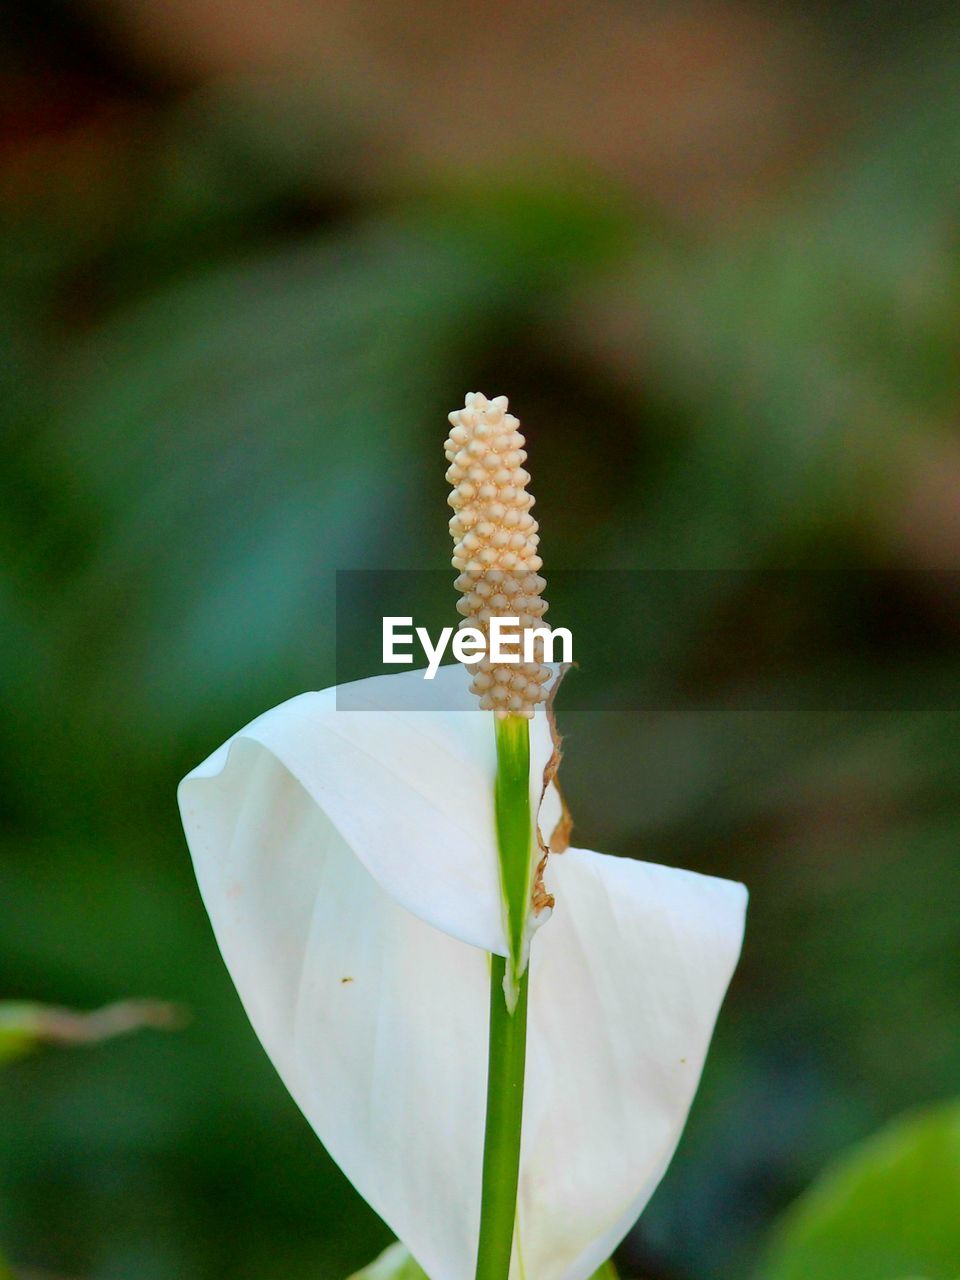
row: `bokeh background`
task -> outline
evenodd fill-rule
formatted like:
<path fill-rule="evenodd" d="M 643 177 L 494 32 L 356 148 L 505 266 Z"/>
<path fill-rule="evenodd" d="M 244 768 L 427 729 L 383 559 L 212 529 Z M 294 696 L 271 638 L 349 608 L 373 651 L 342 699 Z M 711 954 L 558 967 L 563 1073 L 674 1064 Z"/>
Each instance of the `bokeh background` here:
<path fill-rule="evenodd" d="M 960 1077 L 960 717 L 956 698 L 960 541 L 957 339 L 960 316 L 960 20 L 954 3 L 621 3 L 403 4 L 388 0 L 28 0 L 3 4 L 0 58 L 0 984 L 4 996 L 88 1008 L 125 996 L 163 997 L 190 1009 L 187 1028 L 24 1057 L 0 1072 L 0 1241 L 21 1275 L 116 1280 L 341 1280 L 391 1239 L 310 1134 L 249 1030 L 200 907 L 174 805 L 175 781 L 245 720 L 288 696 L 334 679 L 334 569 L 441 569 L 449 558 L 442 451 L 447 414 L 468 388 L 508 394 L 527 431 L 548 569 L 664 571 L 638 650 L 581 662 L 611 693 L 610 710 L 571 714 L 563 777 L 583 844 L 740 878 L 753 890 L 749 937 L 686 1137 L 666 1181 L 617 1258 L 628 1280 L 737 1280 L 759 1274 L 776 1218 L 838 1152 L 911 1107 L 956 1094 Z M 814 647 L 848 696 L 803 695 L 776 657 Z M 683 699 L 617 710 L 616 690 L 648 659 Z M 806 591 L 811 573 L 872 573 L 867 588 Z M 619 609 L 590 574 L 597 611 Z"/>

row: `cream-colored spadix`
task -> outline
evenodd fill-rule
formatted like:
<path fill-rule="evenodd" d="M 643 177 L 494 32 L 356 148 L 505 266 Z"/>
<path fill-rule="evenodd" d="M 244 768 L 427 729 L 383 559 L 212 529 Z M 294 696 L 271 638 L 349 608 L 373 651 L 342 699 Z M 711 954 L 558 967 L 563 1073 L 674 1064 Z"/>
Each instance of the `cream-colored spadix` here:
<path fill-rule="evenodd" d="M 485 949 L 504 953 L 492 797 L 496 763 L 490 717 L 477 709 L 462 668 L 451 666 L 426 683 L 417 671 L 365 681 L 358 688 L 370 710 L 337 711 L 334 690 L 300 696 L 255 720 L 182 781 L 178 798 L 200 886 L 221 950 L 253 1026 L 294 1098 L 344 1173 L 409 1248 L 432 1280 L 472 1280 L 478 1236 L 485 1095 L 489 962 Z M 535 935 L 531 949 L 528 1059 L 514 1272 L 531 1280 L 586 1280 L 612 1251 L 647 1202 L 672 1156 L 699 1079 L 713 1025 L 741 946 L 746 899 L 742 885 L 572 848 L 548 861 L 547 888 L 557 897 L 553 915 Z M 542 709 L 531 722 L 534 792 L 552 746 Z"/>

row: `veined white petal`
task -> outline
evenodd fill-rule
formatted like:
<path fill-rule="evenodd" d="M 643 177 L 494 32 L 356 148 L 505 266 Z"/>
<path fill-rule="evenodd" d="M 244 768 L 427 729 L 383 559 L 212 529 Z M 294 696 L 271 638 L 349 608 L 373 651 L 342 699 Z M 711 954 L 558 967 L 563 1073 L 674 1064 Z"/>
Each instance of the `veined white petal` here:
<path fill-rule="evenodd" d="M 445 750 L 481 778 L 482 746 L 466 723 L 419 713 L 346 713 L 368 722 L 393 722 L 379 746 L 363 726 L 343 734 L 326 723 L 333 710 L 307 695 L 251 725 L 182 784 L 181 803 L 198 879 L 222 952 L 254 1027 L 299 1106 L 344 1172 L 407 1245 L 432 1280 L 472 1280 L 478 1232 L 486 1065 L 488 961 L 484 952 L 454 937 L 493 932 L 490 913 L 455 912 L 469 875 L 495 900 L 496 868 L 457 870 L 457 857 L 480 864 L 487 835 L 465 832 L 454 848 L 417 853 L 415 825 L 396 834 L 389 808 L 368 821 L 349 812 L 359 801 L 377 809 L 376 785 L 389 786 L 392 801 L 422 814 L 429 840 L 463 821 L 432 790 L 443 781 L 459 785 L 447 770 L 430 784 L 423 771 L 440 767 Z M 572 849 L 550 861 L 547 882 L 558 898 L 552 922 L 533 939 L 527 1083 L 519 1206 L 519 1233 L 526 1280 L 586 1280 L 623 1235 L 656 1186 L 675 1147 L 698 1081 L 716 1015 L 740 948 L 746 891 L 724 881 Z M 416 868 L 415 891 L 401 884 L 405 859 Z M 493 820 L 480 798 L 466 813 Z M 338 780 L 325 786 L 317 753 Z M 394 842 L 387 856 L 367 840 Z M 489 730 L 488 716 L 462 713 Z M 347 765 L 362 771 L 359 786 Z M 402 766 L 383 752 L 400 752 Z"/>
<path fill-rule="evenodd" d="M 282 764 L 323 811 L 382 889 L 399 904 L 442 931 L 489 951 L 507 954 L 500 897 L 493 794 L 497 758 L 492 716 L 479 710 L 462 666 L 441 667 L 433 681 L 425 681 L 420 670 L 373 678 L 342 687 L 351 710 L 338 709 L 336 688 L 295 697 L 247 725 L 182 781 L 180 795 L 182 816 L 191 848 L 221 844 L 228 835 L 221 822 L 193 802 L 197 780 L 219 775 L 239 742 L 258 742 Z M 542 775 L 553 749 L 549 726 L 542 711 L 531 724 L 531 811 L 539 807 Z M 543 807 L 543 822 L 556 823 L 560 807 L 552 787 Z M 229 824 L 241 821 L 254 807 L 248 802 L 238 814 L 231 809 Z M 254 757 L 239 753 L 237 770 Z"/>

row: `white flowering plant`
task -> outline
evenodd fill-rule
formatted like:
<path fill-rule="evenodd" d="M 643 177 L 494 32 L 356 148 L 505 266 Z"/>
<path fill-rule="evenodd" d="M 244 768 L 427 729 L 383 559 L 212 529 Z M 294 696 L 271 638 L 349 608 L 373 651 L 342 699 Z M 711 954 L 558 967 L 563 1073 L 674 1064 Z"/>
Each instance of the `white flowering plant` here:
<path fill-rule="evenodd" d="M 182 817 L 200 888 L 222 953 L 255 1030 L 292 1095 L 335 1161 L 402 1242 L 363 1273 L 367 1279 L 425 1274 L 432 1280 L 582 1280 L 611 1273 L 607 1259 L 646 1205 L 671 1160 L 697 1087 L 718 1011 L 739 956 L 747 901 L 743 885 L 574 847 L 558 781 L 561 748 L 550 701 L 559 673 L 537 655 L 518 667 L 483 659 L 467 674 L 460 665 L 442 667 L 430 682 L 415 670 L 362 680 L 351 689 L 350 710 L 338 709 L 336 688 L 296 696 L 240 730 L 184 779 L 178 791 Z M 548 607 L 523 438 L 505 400 L 472 393 L 453 415 L 446 449 L 462 625 L 488 631 L 493 617 L 516 616 L 521 631 L 536 626 Z"/>

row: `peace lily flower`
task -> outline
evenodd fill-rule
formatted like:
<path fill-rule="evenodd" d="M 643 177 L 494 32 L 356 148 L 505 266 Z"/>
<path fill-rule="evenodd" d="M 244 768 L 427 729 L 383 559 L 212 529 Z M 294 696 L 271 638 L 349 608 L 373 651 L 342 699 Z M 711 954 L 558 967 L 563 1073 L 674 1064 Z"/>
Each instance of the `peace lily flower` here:
<path fill-rule="evenodd" d="M 409 1249 L 431 1280 L 472 1280 L 480 1237 L 492 956 L 509 958 L 517 952 L 502 894 L 497 803 L 498 756 L 491 716 L 477 701 L 493 687 L 457 665 L 441 668 L 432 682 L 416 670 L 364 680 L 350 687 L 350 710 L 338 709 L 336 688 L 297 696 L 248 724 L 184 779 L 179 790 L 181 813 L 201 892 L 224 958 L 256 1032 L 294 1099 L 345 1174 Z M 699 1080 L 712 1030 L 741 946 L 747 895 L 741 884 L 570 847 L 545 858 L 533 886 L 530 911 L 528 1029 L 511 1280 L 587 1280 L 608 1257 L 646 1205 L 673 1155 Z M 566 824 L 555 780 L 555 738 L 535 678 L 530 687 L 528 796 L 534 864 L 546 847 L 563 848 Z"/>

